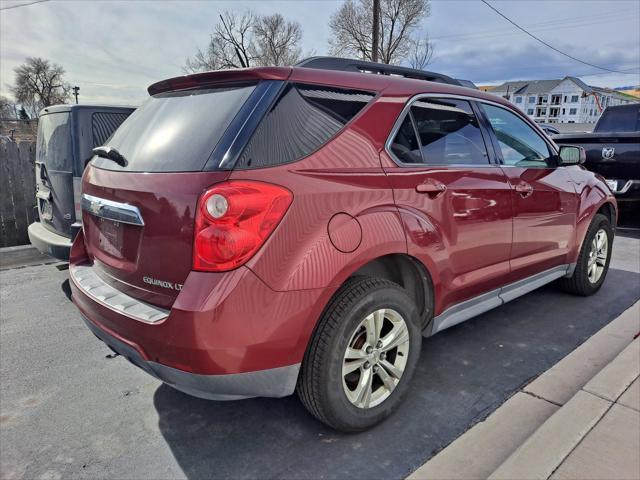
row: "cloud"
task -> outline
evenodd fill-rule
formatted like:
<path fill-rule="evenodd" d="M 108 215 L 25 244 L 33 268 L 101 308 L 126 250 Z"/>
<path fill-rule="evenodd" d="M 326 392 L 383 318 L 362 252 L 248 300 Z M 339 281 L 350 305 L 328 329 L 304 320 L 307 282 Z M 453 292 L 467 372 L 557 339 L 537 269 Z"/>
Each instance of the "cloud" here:
<path fill-rule="evenodd" d="M 329 18 L 342 1 L 233 1 L 220 2 L 198 1 L 118 1 L 101 2 L 79 1 L 52 1 L 4 11 L 0 16 L 0 92 L 5 96 L 14 78 L 13 69 L 28 56 L 40 56 L 65 66 L 67 81 L 80 87 L 80 101 L 138 104 L 147 96 L 146 87 L 157 80 L 182 74 L 181 69 L 187 58 L 208 42 L 210 33 L 221 11 L 250 9 L 259 14 L 281 13 L 291 20 L 299 21 L 303 28 L 303 50 L 325 55 L 331 33 L 328 27 Z M 559 78 L 567 75 L 600 74 L 583 80 L 596 85 L 619 85 L 640 84 L 640 75 L 601 75 L 601 71 L 572 61 L 546 48 L 517 30 L 478 1 L 450 0 L 432 0 L 432 15 L 423 22 L 422 29 L 431 36 L 436 44 L 435 62 L 427 68 L 480 83 L 522 78 Z M 639 30 L 640 2 L 615 2 L 593 1 L 580 3 L 558 0 L 550 2 L 523 1 L 495 3 L 499 9 L 555 46 L 589 62 L 619 68 L 640 67 Z"/>

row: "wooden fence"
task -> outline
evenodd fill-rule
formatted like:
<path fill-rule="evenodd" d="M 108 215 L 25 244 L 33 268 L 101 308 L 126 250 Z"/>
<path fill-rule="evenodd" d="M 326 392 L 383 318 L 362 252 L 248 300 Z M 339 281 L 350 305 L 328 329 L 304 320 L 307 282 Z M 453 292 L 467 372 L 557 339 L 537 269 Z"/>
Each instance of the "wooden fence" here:
<path fill-rule="evenodd" d="M 35 220 L 34 208 L 36 204 L 35 195 L 35 142 L 23 141 L 17 142 L 2 138 L 0 144 L 0 247 L 29 244 L 27 232 L 28 225 Z"/>

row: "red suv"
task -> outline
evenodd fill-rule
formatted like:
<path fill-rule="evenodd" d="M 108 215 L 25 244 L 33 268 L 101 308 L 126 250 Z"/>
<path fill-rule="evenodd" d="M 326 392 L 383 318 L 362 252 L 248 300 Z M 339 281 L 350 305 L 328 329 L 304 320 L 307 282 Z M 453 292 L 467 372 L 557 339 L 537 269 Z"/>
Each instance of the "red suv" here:
<path fill-rule="evenodd" d="M 556 279 L 565 289 L 583 296 L 599 290 L 608 269 L 617 214 L 616 201 L 602 178 L 582 168 L 584 150 L 569 146 L 558 147 L 529 119 L 502 98 L 460 86 L 461 82 L 438 74 L 350 60 L 314 57 L 293 68 L 260 68 L 212 72 L 169 79 L 150 86 L 150 98 L 124 122 L 104 147 L 97 148 L 82 182 L 83 227 L 71 248 L 70 271 L 73 299 L 91 331 L 111 348 L 153 376 L 183 392 L 203 398 L 228 400 L 256 396 L 284 397 L 296 391 L 312 415 L 337 429 L 356 432 L 387 418 L 406 393 L 420 354 L 422 339 L 504 303 Z"/>

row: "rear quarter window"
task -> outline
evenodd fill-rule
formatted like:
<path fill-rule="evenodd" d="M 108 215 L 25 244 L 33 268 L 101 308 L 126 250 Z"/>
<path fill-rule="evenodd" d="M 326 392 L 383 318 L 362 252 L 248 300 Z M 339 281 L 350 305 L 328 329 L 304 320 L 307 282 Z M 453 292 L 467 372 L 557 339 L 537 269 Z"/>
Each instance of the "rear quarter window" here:
<path fill-rule="evenodd" d="M 368 92 L 299 84 L 289 84 L 257 128 L 237 162 L 235 168 L 242 169 L 265 167 L 288 163 L 298 160 L 312 153 L 330 140 L 374 98 L 374 94 Z"/>

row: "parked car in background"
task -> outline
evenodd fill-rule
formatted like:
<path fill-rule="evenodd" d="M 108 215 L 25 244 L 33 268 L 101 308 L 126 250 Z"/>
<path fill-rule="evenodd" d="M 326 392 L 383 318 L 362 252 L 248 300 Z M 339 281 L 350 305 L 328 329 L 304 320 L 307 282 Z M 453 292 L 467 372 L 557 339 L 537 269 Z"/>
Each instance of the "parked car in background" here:
<path fill-rule="evenodd" d="M 40 112 L 36 145 L 36 200 L 39 219 L 28 227 L 29 240 L 38 250 L 61 260 L 68 259 L 73 238 L 81 226 L 80 193 L 80 182 L 86 164 L 93 155 L 93 148 L 102 145 L 131 113 L 135 108 L 84 104 L 82 105 L 58 105 L 45 108 Z"/>
<path fill-rule="evenodd" d="M 69 270 L 73 300 L 93 334 L 145 371 L 181 391 L 203 398 L 228 400 L 256 396 L 282 397 L 297 392 L 308 411 L 337 430 L 364 430 L 389 416 L 406 394 L 420 355 L 422 336 L 430 336 L 560 278 L 564 289 L 579 295 L 592 295 L 602 286 L 609 264 L 617 214 L 615 198 L 601 179 L 580 166 L 585 154 L 580 147 L 558 147 L 531 121 L 507 101 L 468 87 L 445 75 L 353 60 L 319 57 L 289 68 L 256 68 L 202 73 L 169 79 L 149 86 L 150 98 L 126 120 L 87 167 L 82 186 L 83 227 L 73 243 Z"/>
<path fill-rule="evenodd" d="M 570 133 L 554 136 L 553 140 L 560 145 L 575 145 L 583 147 L 586 152 L 586 160 L 585 167 L 603 176 L 619 203 L 621 208 L 626 207 L 640 208 L 640 103 L 635 103 L 624 105 L 607 107 L 593 129 L 593 133 Z M 636 215 L 640 214 L 637 210 Z"/>

